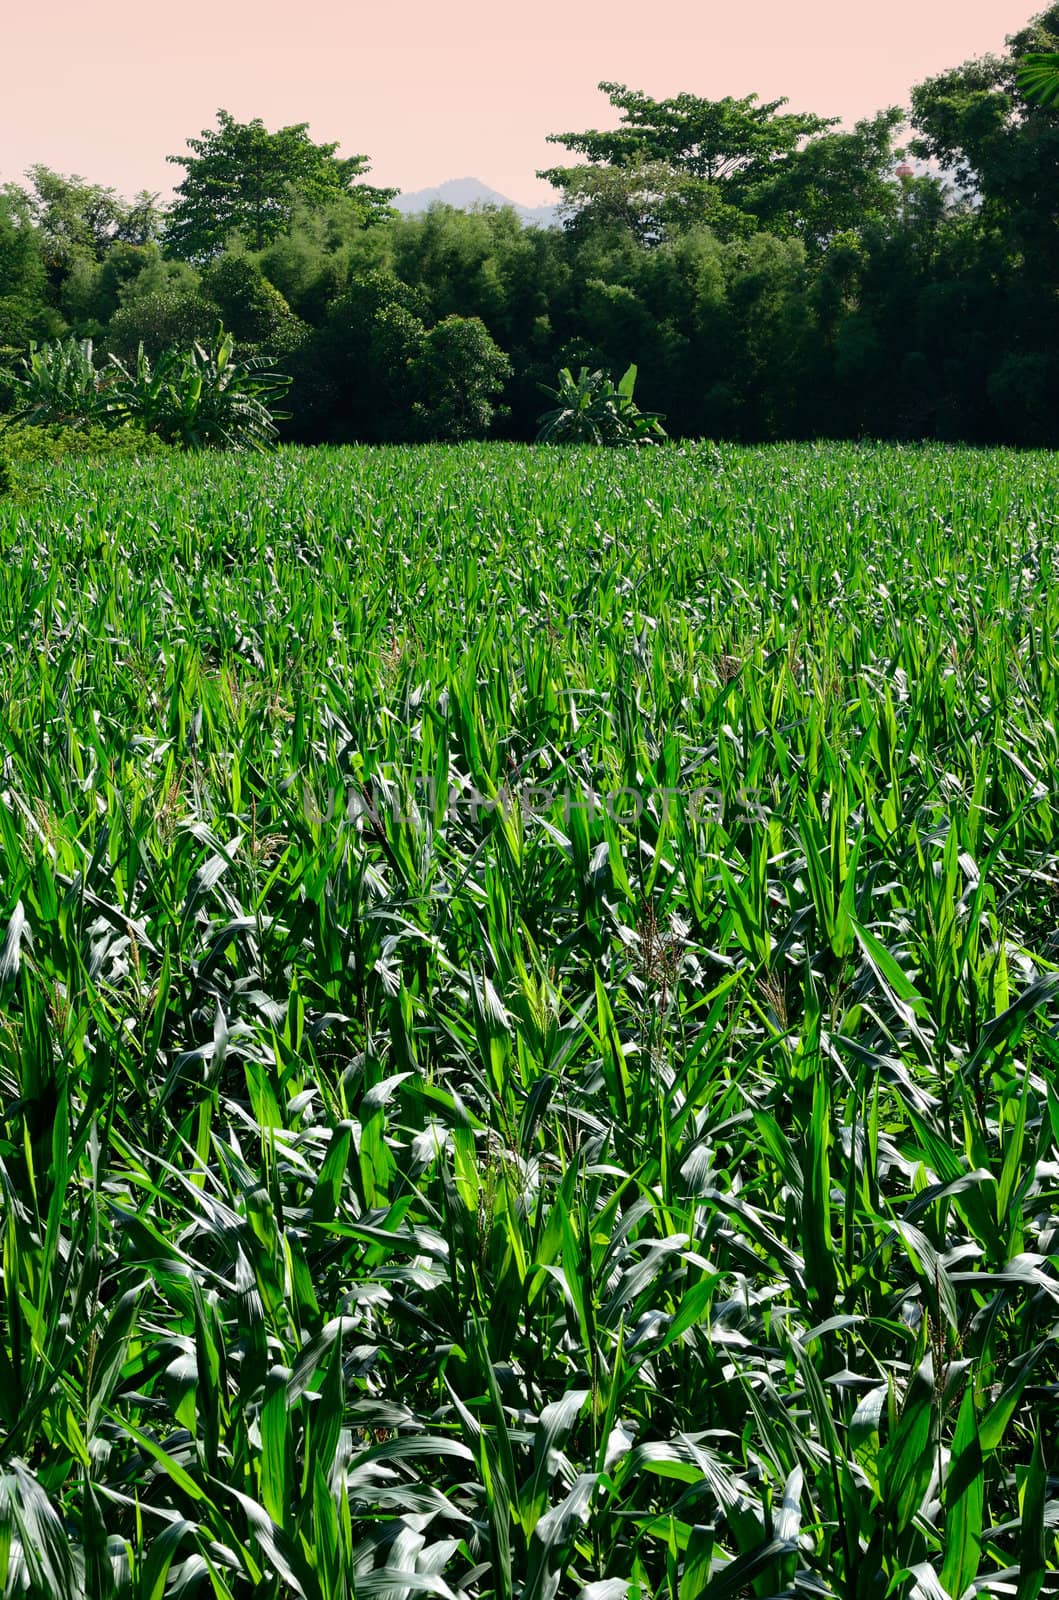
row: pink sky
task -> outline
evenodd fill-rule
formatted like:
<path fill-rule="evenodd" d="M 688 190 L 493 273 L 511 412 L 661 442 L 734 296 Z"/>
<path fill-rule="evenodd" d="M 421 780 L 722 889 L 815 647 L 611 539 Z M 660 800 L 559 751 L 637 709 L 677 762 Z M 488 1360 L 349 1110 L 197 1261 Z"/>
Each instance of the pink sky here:
<path fill-rule="evenodd" d="M 594 86 L 602 79 L 621 81 L 661 97 L 685 90 L 711 97 L 751 92 L 850 121 L 890 104 L 906 104 L 911 84 L 931 73 L 1001 45 L 1045 0 L 893 0 L 885 7 L 856 0 L 754 0 L 722 5 L 713 0 L 535 0 L 518 12 L 496 0 L 389 0 L 186 0 L 164 7 L 155 0 L 50 0 L 13 4 L 2 21 L 4 69 L 0 111 L 0 180 L 15 180 L 32 161 L 78 173 L 130 193 L 142 187 L 166 192 L 180 172 L 163 161 L 225 108 L 241 120 L 261 116 L 268 126 L 308 120 L 313 138 L 340 141 L 341 154 L 369 153 L 376 181 L 409 190 L 472 174 L 523 203 L 546 199 L 552 192 L 533 177 L 537 168 L 561 160 L 561 152 L 543 142 L 545 133 L 612 124 L 610 108 Z"/>

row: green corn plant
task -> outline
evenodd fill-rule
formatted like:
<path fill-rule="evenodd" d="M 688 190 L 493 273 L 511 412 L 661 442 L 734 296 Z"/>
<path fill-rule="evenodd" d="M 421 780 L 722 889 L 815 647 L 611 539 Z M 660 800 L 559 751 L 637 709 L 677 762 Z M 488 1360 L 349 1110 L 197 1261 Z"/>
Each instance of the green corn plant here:
<path fill-rule="evenodd" d="M 560 452 L 496 445 L 395 450 L 178 451 L 156 459 L 41 460 L 33 499 L 0 502 L 0 639 L 34 641 L 6 651 L 0 769 L 0 1590 L 4 1595 L 447 1596 L 548 1600 L 1047 1593 L 1056 1579 L 1055 1169 L 1059 1158 L 1055 812 L 1059 671 L 1052 456 L 855 445 Z M 196 359 L 126 373 L 159 427 L 200 428 L 211 384 Z"/>

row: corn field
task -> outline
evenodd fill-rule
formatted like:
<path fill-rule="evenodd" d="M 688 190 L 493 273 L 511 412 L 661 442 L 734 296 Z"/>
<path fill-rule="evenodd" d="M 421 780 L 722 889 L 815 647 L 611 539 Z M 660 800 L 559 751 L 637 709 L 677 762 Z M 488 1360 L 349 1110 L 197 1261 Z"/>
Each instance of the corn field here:
<path fill-rule="evenodd" d="M 42 469 L 34 497 L 0 503 L 0 1592 L 29 1599 L 736 1600 L 741 1596 L 924 1600 L 1059 1594 L 1059 474 L 1048 455 L 870 447 L 676 448 L 636 452 L 472 447 L 297 452 Z"/>

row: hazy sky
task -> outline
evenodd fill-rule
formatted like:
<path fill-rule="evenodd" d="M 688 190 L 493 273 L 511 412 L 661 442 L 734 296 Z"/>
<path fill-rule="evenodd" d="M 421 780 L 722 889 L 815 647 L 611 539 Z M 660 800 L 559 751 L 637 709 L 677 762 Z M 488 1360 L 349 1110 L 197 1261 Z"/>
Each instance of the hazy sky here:
<path fill-rule="evenodd" d="M 595 86 L 602 79 L 624 82 L 660 97 L 686 90 L 711 97 L 756 91 L 764 97 L 788 96 L 793 108 L 855 119 L 889 104 L 906 104 L 910 85 L 930 73 L 994 48 L 1044 5 L 1033 0 L 892 0 L 885 6 L 860 0 L 661 0 L 532 0 L 518 11 L 501 0 L 382 0 L 187 0 L 164 5 L 155 0 L 6 0 L 2 24 L 3 86 L 0 95 L 0 179 L 17 179 L 31 161 L 82 174 L 128 193 L 144 187 L 165 193 L 181 172 L 163 161 L 225 108 L 242 121 L 258 115 L 270 126 L 308 120 L 313 138 L 340 141 L 340 154 L 369 153 L 375 181 L 411 190 L 472 174 L 524 203 L 549 197 L 534 170 L 562 159 L 544 134 L 613 123 L 611 110 Z"/>

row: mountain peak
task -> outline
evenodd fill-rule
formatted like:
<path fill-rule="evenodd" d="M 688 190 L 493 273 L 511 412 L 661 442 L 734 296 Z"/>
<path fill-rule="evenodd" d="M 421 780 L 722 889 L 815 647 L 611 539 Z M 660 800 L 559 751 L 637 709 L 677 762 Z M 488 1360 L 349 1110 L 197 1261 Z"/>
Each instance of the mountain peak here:
<path fill-rule="evenodd" d="M 546 226 L 557 226 L 557 208 L 552 204 L 530 207 L 514 201 L 475 177 L 448 179 L 437 186 L 399 195 L 391 204 L 401 213 L 407 215 L 421 214 L 436 204 L 447 205 L 459 210 L 471 210 L 483 207 L 511 207 L 523 222 Z"/>

